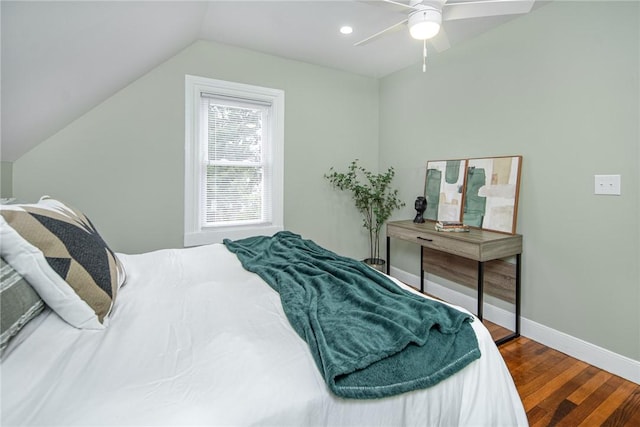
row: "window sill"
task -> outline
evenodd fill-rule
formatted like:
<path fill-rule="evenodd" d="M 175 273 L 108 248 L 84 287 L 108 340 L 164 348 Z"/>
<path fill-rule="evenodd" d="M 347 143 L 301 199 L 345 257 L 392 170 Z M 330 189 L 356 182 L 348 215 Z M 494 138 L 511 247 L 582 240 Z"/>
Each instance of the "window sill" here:
<path fill-rule="evenodd" d="M 282 226 L 271 225 L 267 226 L 241 227 L 233 227 L 223 228 L 214 231 L 212 230 L 189 232 L 185 233 L 184 238 L 184 247 L 198 246 L 216 243 L 222 243 L 223 239 L 229 238 L 227 239 L 235 240 L 258 235 L 271 235 L 283 230 Z"/>

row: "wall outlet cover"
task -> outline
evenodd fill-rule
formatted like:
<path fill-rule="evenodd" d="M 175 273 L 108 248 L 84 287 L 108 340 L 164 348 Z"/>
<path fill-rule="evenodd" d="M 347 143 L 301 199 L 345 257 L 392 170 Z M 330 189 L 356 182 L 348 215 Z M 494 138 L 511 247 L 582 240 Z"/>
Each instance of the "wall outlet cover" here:
<path fill-rule="evenodd" d="M 621 195 L 621 175 L 594 175 L 594 194 L 599 195 Z"/>

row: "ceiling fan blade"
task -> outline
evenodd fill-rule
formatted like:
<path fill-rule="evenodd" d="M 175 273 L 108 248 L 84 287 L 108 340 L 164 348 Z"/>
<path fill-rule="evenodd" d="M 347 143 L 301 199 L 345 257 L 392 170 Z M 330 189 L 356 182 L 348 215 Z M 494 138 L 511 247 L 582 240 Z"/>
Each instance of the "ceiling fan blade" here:
<path fill-rule="evenodd" d="M 361 46 L 369 43 L 380 37 L 385 34 L 397 31 L 402 29 L 404 25 L 409 19 L 405 19 L 385 29 L 366 38 L 354 44 L 354 46 Z"/>
<path fill-rule="evenodd" d="M 417 8 L 406 3 L 402 3 L 398 1 L 390 0 L 355 0 L 357 1 L 371 6 L 383 8 L 386 10 L 398 13 L 407 14 L 405 13 L 417 10 Z"/>
<path fill-rule="evenodd" d="M 415 7 L 408 4 L 403 3 L 391 0 L 383 0 L 384 3 L 386 3 L 398 6 L 405 9 L 415 10 L 419 10 L 419 9 Z"/>
<path fill-rule="evenodd" d="M 445 30 L 442 27 L 439 32 L 436 36 L 429 40 L 429 42 L 434 49 L 438 52 L 442 52 L 450 48 L 451 46 Z"/>
<path fill-rule="evenodd" d="M 482 17 L 529 13 L 535 1 L 536 0 L 480 0 L 457 3 L 446 3 L 444 6 L 442 16 L 443 21 Z"/>

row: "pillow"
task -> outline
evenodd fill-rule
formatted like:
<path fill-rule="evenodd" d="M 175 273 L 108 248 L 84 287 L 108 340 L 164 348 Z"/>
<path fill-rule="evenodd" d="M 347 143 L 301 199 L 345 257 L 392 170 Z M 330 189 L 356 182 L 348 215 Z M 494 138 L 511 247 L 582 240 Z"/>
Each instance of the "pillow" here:
<path fill-rule="evenodd" d="M 114 253 L 109 248 L 86 216 L 61 202 L 44 196 L 37 204 L 6 205 L 1 207 L 0 230 L 0 255 L 19 273 L 26 278 L 47 305 L 66 321 L 76 327 L 86 329 L 102 329 L 115 299 L 117 291 L 125 279 L 124 269 Z"/>
<path fill-rule="evenodd" d="M 44 304 L 42 300 L 25 279 L 14 270 L 4 259 L 0 258 L 0 351 L 1 353 L 8 344 L 10 339 L 14 336 L 31 320 L 41 313 L 44 308 Z"/>

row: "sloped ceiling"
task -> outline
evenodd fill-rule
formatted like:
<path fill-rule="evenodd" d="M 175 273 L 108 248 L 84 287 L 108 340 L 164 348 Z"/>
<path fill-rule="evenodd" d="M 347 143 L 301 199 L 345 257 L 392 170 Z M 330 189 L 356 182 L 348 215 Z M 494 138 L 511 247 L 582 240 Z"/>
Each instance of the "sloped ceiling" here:
<path fill-rule="evenodd" d="M 3 1 L 1 5 L 1 132 L 0 158 L 4 161 L 13 161 L 114 93 L 199 39 L 216 41 L 376 78 L 421 62 L 422 44 L 409 37 L 407 30 L 395 32 L 366 45 L 355 47 L 354 43 L 405 18 L 407 12 L 369 1 L 81 1 Z M 452 49 L 458 44 L 518 16 L 502 16 L 446 22 L 444 27 Z M 344 24 L 354 26 L 353 34 L 346 36 L 337 31 Z M 429 56 L 439 54 L 430 48 Z"/>

